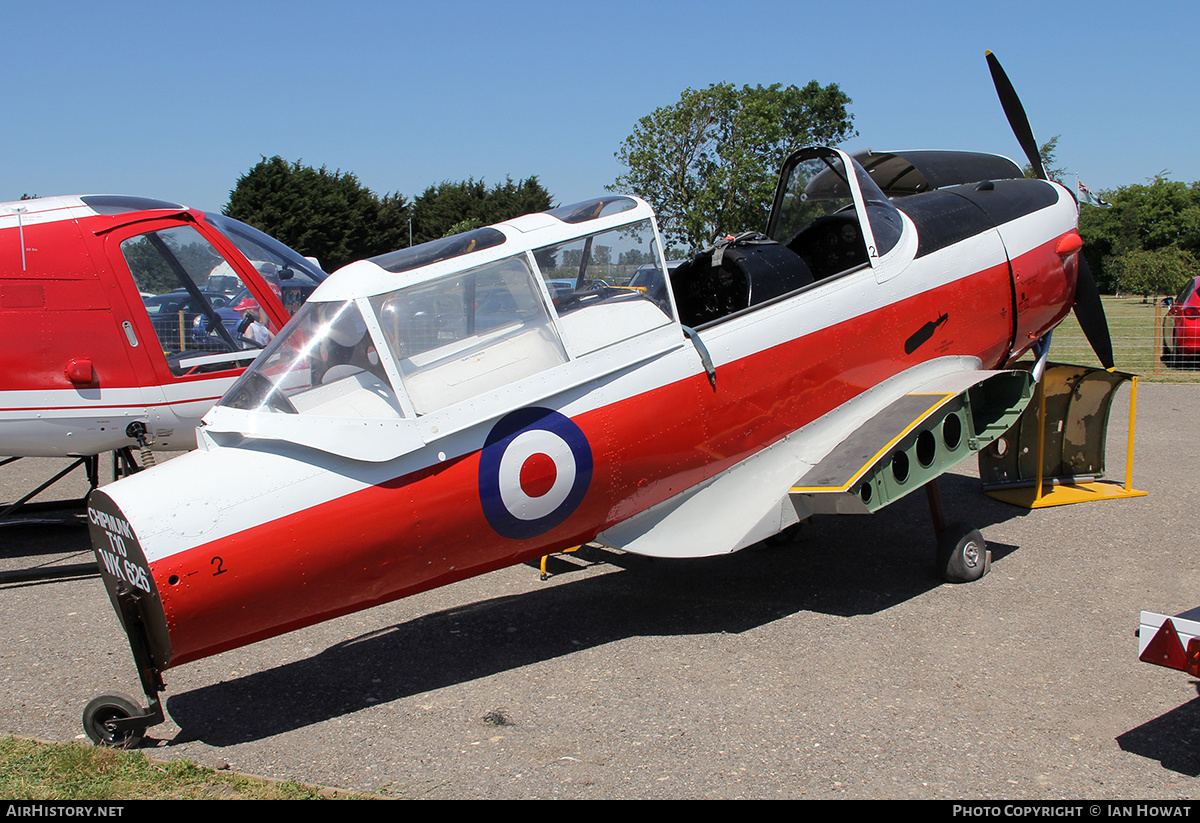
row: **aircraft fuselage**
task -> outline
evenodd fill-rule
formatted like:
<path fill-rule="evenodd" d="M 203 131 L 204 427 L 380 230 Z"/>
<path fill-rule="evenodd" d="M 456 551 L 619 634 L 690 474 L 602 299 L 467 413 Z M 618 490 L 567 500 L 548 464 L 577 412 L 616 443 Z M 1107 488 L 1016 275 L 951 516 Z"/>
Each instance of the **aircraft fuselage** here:
<path fill-rule="evenodd" d="M 315 293 L 309 304 L 357 305 L 373 359 L 353 374 L 359 383 L 332 400 L 334 380 L 288 389 L 287 369 L 315 370 L 326 346 L 314 331 L 304 351 L 285 362 L 286 342 L 254 365 L 275 388 L 251 390 L 249 374 L 205 420 L 197 451 L 93 493 L 89 511 L 94 544 L 114 603 L 121 588 L 138 594 L 155 665 L 162 669 L 478 574 L 605 537 L 636 516 L 662 510 L 716 478 L 741 471 L 749 459 L 787 438 L 797 442 L 856 399 L 935 362 L 970 362 L 982 370 L 1005 367 L 1064 317 L 1074 299 L 1074 259 L 1060 244 L 1076 231 L 1076 205 L 1065 189 L 1039 181 L 1013 180 L 986 192 L 951 193 L 898 204 L 896 238 L 886 250 L 842 271 L 823 273 L 799 288 L 697 324 L 689 338 L 677 281 L 659 319 L 594 345 L 639 299 L 606 293 L 595 329 L 584 327 L 590 307 L 544 306 L 563 342 L 560 359 L 459 399 L 457 387 L 488 369 L 513 369 L 535 349 L 467 349 L 429 365 L 448 332 L 428 336 L 421 351 L 395 343 L 388 330 L 430 320 L 427 311 L 385 316 L 398 286 L 455 281 L 452 271 L 483 271 L 488 260 L 516 259 L 531 269 L 547 302 L 547 259 L 563 265 L 567 238 L 650 218 L 646 205 L 634 201 L 627 214 L 576 223 L 535 215 L 495 227 L 505 238 L 499 246 L 382 279 L 364 263 L 348 267 Z M 738 549 L 716 531 L 682 550 L 699 557 Z M 397 413 L 357 416 L 343 411 L 382 399 Z M 302 403 L 320 394 L 325 412 L 337 402 L 338 416 L 308 415 Z M 938 216 L 949 209 L 972 215 L 956 228 L 947 231 Z M 799 503 L 778 528 L 807 514 Z M 268 408 L 286 394 L 293 409 Z M 480 279 L 479 293 L 500 291 Z M 785 486 L 771 499 L 787 501 Z M 814 453 L 833 444 L 810 443 Z"/>

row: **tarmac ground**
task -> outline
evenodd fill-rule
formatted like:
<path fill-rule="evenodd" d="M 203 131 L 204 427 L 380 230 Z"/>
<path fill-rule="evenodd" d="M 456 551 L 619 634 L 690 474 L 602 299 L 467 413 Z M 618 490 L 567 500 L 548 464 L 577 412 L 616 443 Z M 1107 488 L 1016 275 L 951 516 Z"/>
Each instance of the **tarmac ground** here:
<path fill-rule="evenodd" d="M 913 494 L 873 516 L 813 518 L 792 544 L 699 560 L 654 560 L 593 547 L 550 559 L 551 578 L 542 582 L 536 566 L 516 566 L 166 671 L 168 722 L 148 730 L 148 753 L 252 774 L 406 798 L 725 798 L 1186 799 L 1200 795 L 1200 685 L 1187 674 L 1138 662 L 1136 632 L 1140 609 L 1174 614 L 1200 605 L 1196 549 L 1200 516 L 1200 385 L 1142 384 L 1139 388 L 1133 484 L 1149 496 L 1029 511 L 984 496 L 974 465 L 966 464 L 940 480 L 947 517 L 981 527 L 994 555 L 990 575 L 970 585 L 943 584 L 932 572 L 934 538 L 924 494 Z M 129 647 L 95 574 L 0 583 L 0 732 L 51 741 L 84 739 L 80 714 L 91 697 L 115 690 L 143 700 Z M 83 515 L 66 513 L 64 523 L 0 526 L 0 572 L 91 562 Z M 25 460 L 0 469 L 0 500 L 15 500 L 66 463 Z M 1124 479 L 1128 389 L 1122 389 L 1111 415 L 1108 477 Z M 51 493 L 67 498 L 87 492 L 81 474 Z"/>

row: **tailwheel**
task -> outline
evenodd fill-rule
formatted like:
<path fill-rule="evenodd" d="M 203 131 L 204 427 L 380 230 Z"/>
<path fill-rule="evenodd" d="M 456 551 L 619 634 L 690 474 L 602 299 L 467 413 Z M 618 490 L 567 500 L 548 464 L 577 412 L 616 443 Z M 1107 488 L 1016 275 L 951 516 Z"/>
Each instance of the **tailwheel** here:
<path fill-rule="evenodd" d="M 118 748 L 131 749 L 139 746 L 143 738 L 145 730 L 148 725 L 146 714 L 132 699 L 120 694 L 106 693 L 95 698 L 88 703 L 83 713 L 83 724 L 88 737 L 97 745 Z"/>
<path fill-rule="evenodd" d="M 954 523 L 946 526 L 938 537 L 937 569 L 947 583 L 964 583 L 976 580 L 984 576 L 990 570 L 991 554 L 980 531 L 962 523 Z"/>

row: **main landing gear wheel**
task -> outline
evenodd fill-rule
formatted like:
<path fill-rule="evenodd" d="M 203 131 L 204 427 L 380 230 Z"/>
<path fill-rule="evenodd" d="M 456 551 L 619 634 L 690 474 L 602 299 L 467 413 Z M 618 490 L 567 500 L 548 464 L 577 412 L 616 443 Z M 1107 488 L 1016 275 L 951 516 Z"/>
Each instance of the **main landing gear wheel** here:
<path fill-rule="evenodd" d="M 984 576 L 990 568 L 991 557 L 985 540 L 979 531 L 963 523 L 956 523 L 946 526 L 939 539 L 937 558 L 937 570 L 948 583 L 964 583 L 976 580 Z"/>
<path fill-rule="evenodd" d="M 87 704 L 83 713 L 83 724 L 88 737 L 97 745 L 118 748 L 131 749 L 139 746 L 145 732 L 145 727 L 120 729 L 114 728 L 114 722 L 145 714 L 132 699 L 120 694 L 108 693 L 95 698 Z"/>

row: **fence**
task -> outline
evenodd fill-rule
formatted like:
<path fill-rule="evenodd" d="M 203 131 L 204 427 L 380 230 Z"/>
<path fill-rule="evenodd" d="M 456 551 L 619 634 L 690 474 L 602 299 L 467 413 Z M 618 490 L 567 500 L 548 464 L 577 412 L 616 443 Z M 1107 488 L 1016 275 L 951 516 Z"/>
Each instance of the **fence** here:
<path fill-rule="evenodd" d="M 1140 297 L 1103 297 L 1103 303 L 1113 343 L 1115 365 L 1118 370 L 1138 375 L 1140 380 L 1152 382 L 1200 382 L 1200 368 L 1196 362 L 1173 367 L 1162 361 L 1163 333 L 1163 321 L 1166 311 L 1160 300 L 1145 300 Z M 1072 313 L 1055 331 L 1050 354 L 1051 361 L 1089 365 L 1100 365 Z"/>

